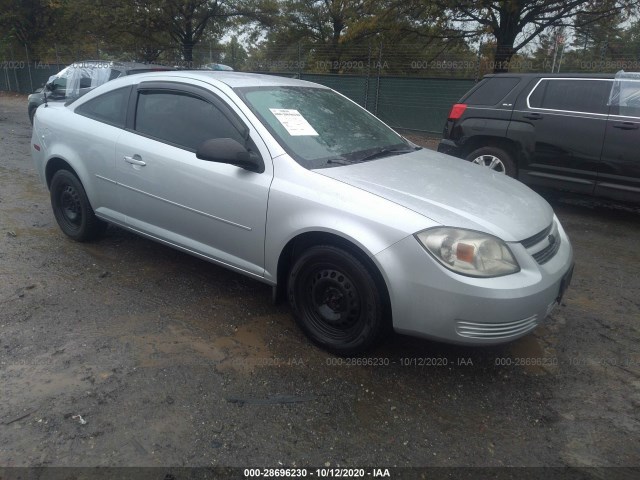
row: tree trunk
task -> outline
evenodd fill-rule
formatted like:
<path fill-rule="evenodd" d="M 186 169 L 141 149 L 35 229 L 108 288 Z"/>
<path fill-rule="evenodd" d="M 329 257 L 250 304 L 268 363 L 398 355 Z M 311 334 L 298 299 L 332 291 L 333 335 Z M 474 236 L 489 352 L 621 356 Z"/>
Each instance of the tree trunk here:
<path fill-rule="evenodd" d="M 496 40 L 496 50 L 494 60 L 494 73 L 505 73 L 509 71 L 509 65 L 513 56 L 517 52 L 514 48 L 516 38 L 522 29 L 521 21 L 522 15 L 522 5 L 518 2 L 507 2 L 498 10 L 499 16 L 499 23 L 498 27 L 493 33 Z"/>
<path fill-rule="evenodd" d="M 494 60 L 494 66 L 493 73 L 507 73 L 509 70 L 509 64 L 514 54 L 516 53 L 513 46 L 505 45 L 497 45 Z"/>
<path fill-rule="evenodd" d="M 194 42 L 191 40 L 183 40 L 182 45 L 182 49 L 183 59 L 188 68 L 193 68 L 192 61 L 193 63 L 193 54 Z"/>

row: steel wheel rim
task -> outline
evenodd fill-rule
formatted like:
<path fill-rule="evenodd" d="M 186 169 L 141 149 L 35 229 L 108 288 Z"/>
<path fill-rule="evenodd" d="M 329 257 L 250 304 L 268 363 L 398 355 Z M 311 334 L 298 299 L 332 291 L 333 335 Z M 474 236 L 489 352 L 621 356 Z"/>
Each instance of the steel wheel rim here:
<path fill-rule="evenodd" d="M 82 206 L 79 195 L 75 188 L 71 185 L 67 184 L 60 192 L 59 201 L 61 216 L 63 220 L 70 228 L 75 229 L 79 228 L 81 226 L 83 217 Z"/>
<path fill-rule="evenodd" d="M 305 315 L 313 329 L 325 337 L 339 341 L 348 341 L 353 339 L 360 329 L 360 322 L 362 314 L 362 302 L 360 293 L 350 276 L 332 266 L 317 266 L 308 273 L 303 280 L 302 285 L 304 299 L 303 308 Z"/>
<path fill-rule="evenodd" d="M 484 154 L 486 155 L 481 155 L 472 160 L 472 163 L 478 165 L 488 168 L 499 173 L 506 174 L 506 169 L 504 164 L 498 157 L 488 154 Z"/>

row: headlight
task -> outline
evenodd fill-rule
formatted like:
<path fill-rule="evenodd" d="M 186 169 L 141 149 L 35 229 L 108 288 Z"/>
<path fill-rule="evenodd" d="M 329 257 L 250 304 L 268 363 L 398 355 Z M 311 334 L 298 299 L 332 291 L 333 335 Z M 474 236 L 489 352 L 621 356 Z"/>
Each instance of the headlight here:
<path fill-rule="evenodd" d="M 520 267 L 505 242 L 496 237 L 484 233 L 468 230 L 446 227 L 439 227 L 420 232 L 415 235 L 424 248 L 430 253 L 444 266 L 453 271 L 464 275 L 476 277 L 496 277 L 518 272 Z"/>

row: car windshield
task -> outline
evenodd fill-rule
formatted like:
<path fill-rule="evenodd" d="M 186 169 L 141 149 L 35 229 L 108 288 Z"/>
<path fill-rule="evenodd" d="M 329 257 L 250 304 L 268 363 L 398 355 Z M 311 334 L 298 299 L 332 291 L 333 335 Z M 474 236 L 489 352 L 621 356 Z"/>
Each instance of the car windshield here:
<path fill-rule="evenodd" d="M 275 87 L 236 88 L 238 93 L 290 155 L 303 166 L 310 169 L 330 167 L 370 160 L 381 157 L 411 151 L 416 148 L 406 142 L 403 138 L 366 111 L 347 99 L 329 89 L 309 87 Z"/>
<path fill-rule="evenodd" d="M 116 77 L 120 73 L 112 70 L 110 62 L 77 62 L 65 68 L 49 80 L 53 91 L 63 97 L 72 100 L 81 96 L 89 90 L 101 85 Z"/>

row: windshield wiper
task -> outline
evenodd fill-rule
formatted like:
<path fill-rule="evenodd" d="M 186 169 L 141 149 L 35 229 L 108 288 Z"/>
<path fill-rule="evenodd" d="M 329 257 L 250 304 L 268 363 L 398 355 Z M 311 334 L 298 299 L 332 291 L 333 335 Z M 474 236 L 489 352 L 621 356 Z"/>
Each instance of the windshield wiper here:
<path fill-rule="evenodd" d="M 348 165 L 355 163 L 355 162 L 342 159 L 338 158 L 329 158 L 326 163 L 329 164 Z"/>
<path fill-rule="evenodd" d="M 350 165 L 375 159 L 376 158 L 393 155 L 408 153 L 422 149 L 419 145 L 414 147 L 406 148 L 390 148 L 386 147 L 378 149 L 362 158 L 354 159 L 347 159 L 339 157 L 330 158 L 326 162 L 326 164 L 344 165 Z"/>
<path fill-rule="evenodd" d="M 397 155 L 401 154 L 410 153 L 419 150 L 423 147 L 407 148 L 386 148 L 386 147 L 377 150 L 357 160 L 356 162 L 363 162 L 387 156 L 393 155 Z"/>

